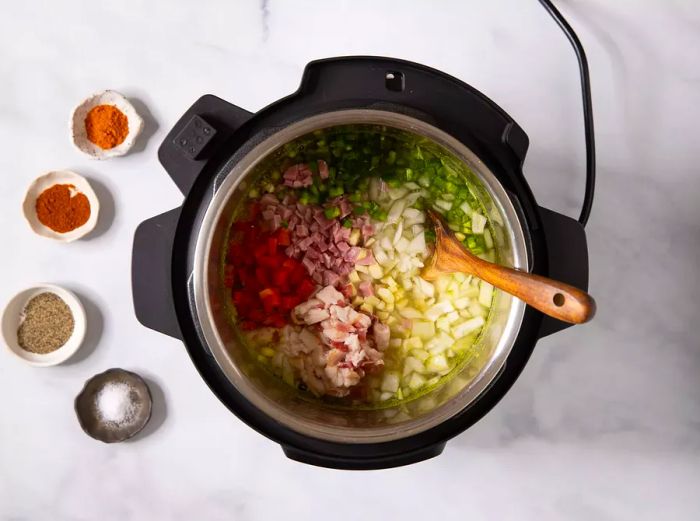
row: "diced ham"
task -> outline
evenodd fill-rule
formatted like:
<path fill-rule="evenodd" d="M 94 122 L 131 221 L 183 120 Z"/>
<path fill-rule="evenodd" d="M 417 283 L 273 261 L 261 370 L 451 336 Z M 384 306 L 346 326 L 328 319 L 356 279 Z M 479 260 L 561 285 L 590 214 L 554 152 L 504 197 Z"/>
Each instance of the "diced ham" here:
<path fill-rule="evenodd" d="M 383 351 L 389 346 L 390 334 L 390 328 L 385 324 L 379 322 L 375 322 L 373 329 L 373 333 L 376 345 L 379 351 Z"/>
<path fill-rule="evenodd" d="M 346 281 L 345 277 L 353 270 L 356 261 L 368 265 L 374 263 L 374 259 L 366 256 L 358 261 L 361 250 L 358 246 L 348 245 L 352 229 L 341 225 L 341 220 L 352 211 L 352 205 L 345 195 L 331 199 L 327 204 L 341 209 L 341 217 L 327 220 L 321 207 L 300 204 L 293 193 L 285 195 L 281 200 L 274 194 L 265 194 L 260 200 L 262 209 L 261 215 L 266 229 L 277 230 L 284 226 L 289 234 L 290 246 L 285 249 L 285 254 L 301 262 L 314 281 L 320 284 L 333 284 L 340 287 Z M 283 174 L 284 183 L 289 186 L 300 187 L 309 182 L 313 175 L 307 164 L 299 164 L 288 167 Z M 374 231 L 368 216 L 351 216 L 352 226 L 356 229 L 365 229 L 361 232 L 369 237 Z M 322 171 L 327 173 L 328 165 L 322 161 L 318 161 L 320 176 Z M 326 274 L 326 270 L 333 270 L 333 274 Z"/>
<path fill-rule="evenodd" d="M 335 289 L 335 288 L 331 286 L 327 286 L 322 289 L 315 295 L 315 299 L 316 299 L 327 305 L 336 304 L 345 300 L 342 294 Z"/>
<path fill-rule="evenodd" d="M 302 251 L 308 249 L 309 245 L 310 247 L 315 241 L 313 236 L 306 238 L 302 240 L 297 244 L 298 248 Z"/>
<path fill-rule="evenodd" d="M 285 185 L 297 188 L 309 186 L 312 184 L 312 173 L 308 166 L 304 164 L 297 164 L 288 168 L 283 175 L 283 181 Z"/>
<path fill-rule="evenodd" d="M 275 205 L 279 203 L 279 202 L 278 198 L 273 194 L 271 193 L 267 193 L 260 198 L 260 203 L 263 208 L 264 208 L 269 205 Z"/>
<path fill-rule="evenodd" d="M 354 247 L 349 248 L 347 252 L 345 253 L 343 257 L 346 261 L 354 263 L 358 258 L 360 254 L 361 250 L 362 249 L 356 246 L 352 246 Z"/>
<path fill-rule="evenodd" d="M 376 262 L 372 252 L 371 250 L 367 249 L 366 251 L 366 255 L 363 257 L 355 261 L 355 264 L 367 266 L 374 264 Z"/>
<path fill-rule="evenodd" d="M 296 307 L 292 312 L 297 324 L 308 324 L 301 331 L 288 327 L 292 331 L 283 333 L 283 351 L 290 356 L 290 363 L 298 372 L 311 391 L 317 394 L 326 394 L 334 396 L 346 396 L 352 387 L 357 385 L 368 372 L 372 372 L 383 365 L 383 355 L 376 349 L 384 349 L 388 342 L 388 327 L 376 323 L 372 331 L 372 341 L 368 337 L 368 332 L 373 320 L 367 315 L 352 308 L 344 295 L 338 292 L 332 285 L 328 285 L 317 292 L 314 298 Z"/>
<path fill-rule="evenodd" d="M 340 291 L 346 298 L 350 299 L 353 295 L 353 285 L 351 284 L 345 284 L 347 285 L 343 285 L 340 289 Z"/>
<path fill-rule="evenodd" d="M 361 296 L 366 297 L 374 295 L 374 292 L 373 287 L 371 282 L 367 281 L 361 281 L 358 286 L 358 290 L 361 295 Z"/>
<path fill-rule="evenodd" d="M 325 374 L 334 385 L 339 388 L 347 388 L 355 385 L 360 382 L 361 376 L 356 371 L 350 368 L 342 368 L 338 366 L 327 366 L 324 371 Z"/>
<path fill-rule="evenodd" d="M 368 329 L 371 324 L 371 318 L 367 315 L 363 313 L 358 313 L 353 322 L 353 323 L 357 328 Z"/>
<path fill-rule="evenodd" d="M 317 336 L 313 334 L 310 330 L 305 328 L 301 332 L 299 335 L 299 339 L 303 345 L 305 353 L 309 353 L 320 347 L 320 341 Z"/>
<path fill-rule="evenodd" d="M 294 180 L 299 178 L 301 171 L 305 168 L 305 164 L 295 164 L 286 169 L 282 176 L 286 180 Z"/>
<path fill-rule="evenodd" d="M 324 273 L 324 284 L 333 286 L 337 284 L 340 280 L 340 276 L 335 272 L 331 270 L 326 270 Z"/>
<path fill-rule="evenodd" d="M 307 325 L 311 325 L 325 320 L 331 316 L 327 310 L 323 309 L 314 308 L 309 310 L 304 316 L 304 320 Z"/>
<path fill-rule="evenodd" d="M 309 253 L 308 251 L 307 254 L 302 260 L 302 263 L 307 270 L 309 274 L 313 274 L 316 268 L 316 263 L 310 258 Z"/>
<path fill-rule="evenodd" d="M 319 175 L 321 179 L 327 179 L 329 176 L 329 168 L 327 163 L 323 160 L 318 160 L 318 167 Z"/>
<path fill-rule="evenodd" d="M 293 214 L 293 212 L 291 208 L 286 207 L 282 207 L 281 210 L 281 215 L 282 219 L 288 221 L 292 218 Z"/>
<path fill-rule="evenodd" d="M 326 362 L 328 366 L 337 366 L 340 361 L 344 359 L 345 353 L 338 349 L 331 349 L 328 353 L 326 358 Z"/>
<path fill-rule="evenodd" d="M 352 206 L 349 201 L 345 198 L 344 197 L 339 200 L 338 204 L 339 210 L 340 208 L 341 213 L 340 217 L 343 218 L 350 214 L 352 210 Z"/>

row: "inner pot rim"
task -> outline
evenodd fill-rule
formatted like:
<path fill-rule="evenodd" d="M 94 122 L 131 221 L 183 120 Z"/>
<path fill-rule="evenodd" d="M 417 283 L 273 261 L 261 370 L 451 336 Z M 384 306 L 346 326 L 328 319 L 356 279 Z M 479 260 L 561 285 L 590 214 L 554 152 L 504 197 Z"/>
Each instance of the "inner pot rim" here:
<path fill-rule="evenodd" d="M 362 124 L 382 125 L 428 138 L 465 163 L 484 185 L 499 213 L 504 219 L 507 238 L 512 249 L 513 267 L 528 270 L 528 257 L 524 234 L 518 215 L 501 183 L 485 164 L 466 146 L 445 132 L 421 120 L 399 113 L 370 109 L 347 109 L 316 115 L 291 124 L 266 137 L 238 160 L 228 173 L 223 172 L 217 179 L 226 177 L 214 187 L 215 192 L 205 212 L 196 241 L 191 281 L 195 307 L 194 312 L 200 336 L 222 371 L 233 386 L 255 407 L 272 419 L 301 434 L 329 441 L 345 443 L 380 443 L 406 438 L 427 430 L 457 415 L 477 399 L 489 386 L 500 372 L 517 337 L 525 310 L 525 303 L 510 296 L 510 308 L 503 332 L 492 352 L 490 360 L 470 383 L 446 402 L 428 413 L 402 423 L 369 428 L 358 428 L 330 425 L 299 418 L 257 390 L 238 367 L 226 348 L 212 317 L 214 313 L 209 295 L 209 269 L 215 228 L 221 219 L 228 219 L 229 215 L 223 215 L 230 197 L 235 193 L 237 187 L 256 166 L 280 146 L 315 130 L 343 125 Z"/>

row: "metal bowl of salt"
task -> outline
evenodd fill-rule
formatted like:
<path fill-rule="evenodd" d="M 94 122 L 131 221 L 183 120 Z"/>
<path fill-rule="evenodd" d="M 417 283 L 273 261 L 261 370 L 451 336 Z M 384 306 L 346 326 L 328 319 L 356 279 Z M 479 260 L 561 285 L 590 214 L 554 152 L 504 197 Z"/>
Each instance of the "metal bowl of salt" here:
<path fill-rule="evenodd" d="M 85 433 L 93 438 L 106 443 L 120 442 L 133 437 L 143 429 L 150 419 L 152 410 L 152 397 L 147 384 L 140 376 L 132 372 L 117 368 L 112 368 L 89 379 L 75 399 L 75 410 L 80 424 Z"/>

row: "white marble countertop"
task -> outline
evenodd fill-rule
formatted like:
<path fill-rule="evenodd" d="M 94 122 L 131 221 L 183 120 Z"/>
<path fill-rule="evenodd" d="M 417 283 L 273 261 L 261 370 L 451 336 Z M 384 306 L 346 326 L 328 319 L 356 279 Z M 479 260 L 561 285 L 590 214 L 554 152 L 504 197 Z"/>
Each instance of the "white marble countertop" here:
<path fill-rule="evenodd" d="M 512 391 L 482 422 L 449 443 L 442 457 L 406 468 L 364 473 L 338 472 L 287 461 L 278 446 L 250 430 L 221 405 L 198 376 L 181 343 L 140 326 L 133 315 L 129 277 L 132 235 L 139 221 L 179 205 L 181 197 L 156 160 L 156 147 L 182 112 L 202 93 L 213 93 L 253 111 L 296 89 L 304 64 L 313 58 L 357 54 L 389 55 L 424 63 L 462 78 L 495 100 L 525 128 L 532 143 L 524 170 L 541 205 L 577 215 L 583 187 L 583 140 L 576 61 L 567 41 L 535 0 L 500 0 L 496 2 L 338 1 L 97 2 L 24 0 L 4 7 L 0 22 L 0 173 L 0 236 L 2 247 L 0 301 L 38 281 L 56 282 L 77 291 L 87 305 L 90 327 L 87 344 L 72 363 L 49 369 L 33 369 L 0 350 L 0 518 L 4 520 L 159 520 L 340 519 L 687 520 L 700 518 L 700 354 L 693 321 L 698 319 L 700 190 L 697 161 L 700 108 L 700 4 L 691 0 L 576 0 L 557 2 L 584 42 L 591 63 L 598 146 L 598 193 L 588 232 L 591 261 L 591 290 L 600 305 L 595 322 L 544 339 Z M 73 398 L 88 377 L 116 365 L 146 375 L 155 391 L 156 413 L 146 435 L 133 442 L 106 446 L 83 435 L 73 413 Z M 103 201 L 103 217 L 93 238 L 65 246 L 33 236 L 22 219 L 20 205 L 26 185 L 44 170 L 70 168 L 90 177 Z M 110 87 L 136 100 L 147 119 L 146 133 L 137 152 L 105 163 L 81 158 L 69 143 L 67 122 L 72 107 L 88 93 Z"/>

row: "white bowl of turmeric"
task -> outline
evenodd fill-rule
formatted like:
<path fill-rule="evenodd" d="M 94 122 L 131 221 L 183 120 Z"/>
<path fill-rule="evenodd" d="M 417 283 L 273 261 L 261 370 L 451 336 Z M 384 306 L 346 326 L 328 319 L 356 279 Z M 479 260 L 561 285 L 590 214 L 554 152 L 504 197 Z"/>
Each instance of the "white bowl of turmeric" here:
<path fill-rule="evenodd" d="M 63 242 L 69 242 L 79 239 L 92 231 L 95 227 L 98 219 L 99 207 L 99 202 L 95 193 L 86 179 L 71 171 L 64 170 L 50 172 L 35 179 L 27 190 L 23 204 L 23 210 L 24 216 L 33 231 L 38 235 Z"/>
<path fill-rule="evenodd" d="M 110 90 L 106 90 L 90 96 L 77 106 L 73 111 L 70 122 L 72 141 L 76 148 L 92 159 L 106 159 L 126 154 L 133 146 L 143 127 L 143 120 L 129 101 L 120 93 Z"/>

